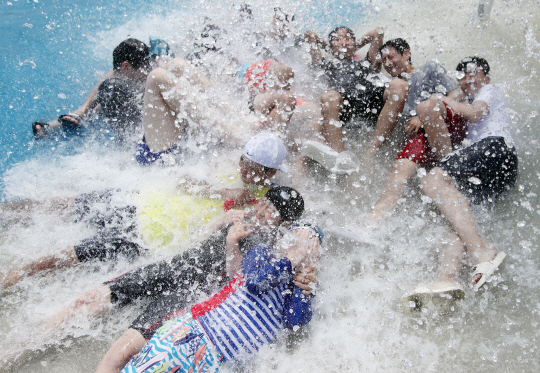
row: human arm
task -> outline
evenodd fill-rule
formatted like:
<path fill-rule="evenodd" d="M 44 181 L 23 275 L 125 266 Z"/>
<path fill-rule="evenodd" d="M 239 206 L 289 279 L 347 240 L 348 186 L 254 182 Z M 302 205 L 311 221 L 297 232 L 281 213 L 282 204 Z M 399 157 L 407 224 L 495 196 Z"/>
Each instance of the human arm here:
<path fill-rule="evenodd" d="M 489 105 L 486 101 L 476 100 L 471 104 L 466 104 L 449 97 L 447 96 L 435 95 L 436 99 L 445 103 L 451 107 L 458 115 L 469 122 L 474 123 L 478 121 L 482 118 L 489 113 Z"/>
<path fill-rule="evenodd" d="M 363 35 L 356 43 L 356 48 L 360 49 L 370 43 L 370 47 L 368 53 L 368 57 L 374 69 L 378 70 L 381 66 L 382 59 L 380 53 L 380 49 L 383 44 L 384 36 L 384 30 L 380 25 L 372 30 Z"/>
<path fill-rule="evenodd" d="M 250 190 L 244 187 L 238 188 L 216 188 L 205 181 L 197 181 L 190 178 L 184 178 L 178 183 L 177 188 L 187 194 L 196 195 L 203 197 L 210 198 L 217 196 L 224 200 L 228 200 L 230 199 L 234 200 L 236 205 L 247 205 L 254 201 L 256 198 Z"/>
<path fill-rule="evenodd" d="M 328 45 L 321 37 L 311 30 L 307 30 L 304 34 L 304 38 L 307 43 L 310 44 L 310 53 L 313 65 L 318 66 L 322 61 L 322 53 L 321 48 L 326 49 Z"/>
<path fill-rule="evenodd" d="M 243 256 L 239 248 L 239 239 L 249 236 L 253 232 L 252 225 L 238 222 L 235 222 L 229 230 L 226 241 L 226 272 L 227 276 L 232 278 L 235 274 L 239 271 L 242 264 Z"/>

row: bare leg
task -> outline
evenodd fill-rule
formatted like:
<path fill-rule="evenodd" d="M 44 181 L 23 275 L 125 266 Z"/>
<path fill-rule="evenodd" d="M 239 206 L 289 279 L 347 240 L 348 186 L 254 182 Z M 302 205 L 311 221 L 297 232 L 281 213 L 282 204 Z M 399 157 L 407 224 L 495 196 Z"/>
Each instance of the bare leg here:
<path fill-rule="evenodd" d="M 417 164 L 414 162 L 407 159 L 400 159 L 395 161 L 393 169 L 390 173 L 383 193 L 372 210 L 372 215 L 368 220 L 377 222 L 383 219 L 387 215 L 393 212 L 397 204 L 398 199 L 402 196 L 404 187 L 415 174 L 417 169 Z"/>
<path fill-rule="evenodd" d="M 89 316 L 96 316 L 102 314 L 111 308 L 111 296 L 109 287 L 105 285 L 101 285 L 80 295 L 78 299 L 32 333 L 31 339 L 18 343 L 8 350 L 3 351 L 0 355 L 0 360 L 6 366 L 26 358 L 31 354 L 33 350 L 41 344 L 45 344 L 46 342 L 61 336 L 62 326 L 70 320 L 82 315 Z"/>
<path fill-rule="evenodd" d="M 453 184 L 452 178 L 444 173 L 441 168 L 436 167 L 421 181 L 420 186 L 423 193 L 431 198 L 435 204 L 447 220 L 452 228 L 464 244 L 466 249 L 470 256 L 473 265 L 493 259 L 497 252 L 493 249 L 488 247 L 481 238 L 477 229 L 471 209 L 465 197 L 456 188 Z M 473 280 L 473 284 L 482 276 L 478 275 L 478 278 Z"/>
<path fill-rule="evenodd" d="M 434 99 L 429 99 L 417 105 L 417 114 L 424 128 L 425 133 L 431 148 L 437 159 L 441 159 L 452 151 L 452 147 L 451 138 L 445 120 L 447 116 L 445 107 L 443 103 Z"/>
<path fill-rule="evenodd" d="M 52 255 L 43 257 L 28 264 L 12 269 L 5 273 L 0 275 L 0 288 L 5 288 L 13 286 L 25 278 L 31 276 L 41 273 L 46 272 L 54 271 L 58 269 L 72 267 L 77 265 L 80 263 L 73 247 L 69 246 L 67 249 L 56 255 Z"/>
<path fill-rule="evenodd" d="M 66 214 L 71 214 L 74 201 L 74 197 L 67 197 L 63 198 L 55 198 L 45 201 L 26 200 L 2 203 L 0 205 L 0 211 L 7 213 L 13 212 L 18 213 L 29 213 L 37 211 L 41 211 L 49 213 L 54 213 L 59 215 Z"/>
<path fill-rule="evenodd" d="M 384 95 L 384 99 L 385 103 L 378 118 L 376 127 L 368 150 L 366 154 L 366 158 L 372 158 L 387 138 L 393 131 L 398 122 L 406 101 L 408 94 L 408 83 L 401 79 L 393 79 L 385 90 Z"/>
<path fill-rule="evenodd" d="M 345 149 L 343 141 L 343 136 L 340 119 L 340 113 L 343 107 L 343 98 L 337 91 L 327 91 L 321 98 L 321 111 L 323 120 L 322 123 L 322 134 L 327 144 L 328 145 L 339 153 L 343 152 Z"/>
<path fill-rule="evenodd" d="M 96 373 L 117 373 L 121 371 L 128 362 L 130 358 L 137 354 L 142 348 L 146 342 L 141 333 L 134 329 L 128 329 L 109 349 L 97 368 Z"/>
<path fill-rule="evenodd" d="M 298 151 L 301 146 L 303 141 L 306 140 L 321 141 L 322 137 L 321 133 L 322 131 L 322 116 L 321 109 L 318 105 L 311 101 L 305 101 L 296 107 L 291 117 L 290 124 L 288 127 L 287 132 L 288 146 L 292 148 L 293 151 Z"/>
<path fill-rule="evenodd" d="M 442 248 L 440 260 L 440 265 L 437 278 L 436 280 L 437 284 L 444 286 L 458 285 L 458 275 L 460 271 L 462 263 L 462 259 L 465 249 L 463 242 L 460 239 L 455 232 L 451 231 L 448 238 L 448 242 Z"/>

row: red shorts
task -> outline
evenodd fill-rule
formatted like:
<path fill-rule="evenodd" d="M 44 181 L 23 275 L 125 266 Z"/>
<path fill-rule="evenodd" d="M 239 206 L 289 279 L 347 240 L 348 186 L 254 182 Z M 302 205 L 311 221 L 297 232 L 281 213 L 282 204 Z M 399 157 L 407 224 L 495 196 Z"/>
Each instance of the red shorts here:
<path fill-rule="evenodd" d="M 434 161 L 434 156 L 429 146 L 424 132 L 420 132 L 410 136 L 406 141 L 405 146 L 396 158 L 396 160 L 401 159 L 408 159 L 422 166 Z M 467 129 L 466 122 L 449 106 L 443 102 L 446 108 L 447 115 L 445 121 L 446 124 L 451 137 L 451 141 L 453 146 L 459 145 L 465 137 Z"/>
<path fill-rule="evenodd" d="M 266 89 L 266 84 L 267 74 L 270 67 L 275 61 L 271 60 L 264 60 L 253 63 L 247 70 L 244 77 L 246 86 L 248 85 L 249 92 L 254 95 L 265 93 Z"/>

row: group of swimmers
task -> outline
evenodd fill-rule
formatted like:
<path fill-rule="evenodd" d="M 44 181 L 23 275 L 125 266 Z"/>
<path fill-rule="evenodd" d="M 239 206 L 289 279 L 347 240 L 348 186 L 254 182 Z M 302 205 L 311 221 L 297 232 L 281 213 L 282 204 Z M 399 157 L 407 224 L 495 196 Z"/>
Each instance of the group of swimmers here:
<path fill-rule="evenodd" d="M 418 67 L 412 64 L 410 47 L 403 38 L 384 41 L 384 30 L 378 26 L 357 40 L 351 28 L 338 27 L 331 31 L 327 41 L 309 30 L 299 39 L 309 52 L 310 66 L 315 76 L 322 76 L 325 88 L 317 98 L 292 92 L 296 71 L 284 62 L 287 48 L 297 48 L 297 42 L 286 46 L 288 24 L 293 17 L 276 7 L 271 31 L 262 39 L 264 58 L 239 71 L 250 94 L 249 105 L 256 116 L 243 116 L 225 102 L 211 99 L 218 89 L 193 61 L 173 57 L 164 41 L 152 38 L 150 47 L 132 38 L 121 43 L 113 52 L 113 69 L 100 80 L 81 108 L 50 123 L 34 122 L 33 131 L 38 138 L 58 127 L 81 126 L 96 108 L 125 135 L 139 125 L 144 135 L 137 145 L 137 161 L 142 164 L 183 164 L 190 139 L 201 132 L 217 140 L 214 145 L 226 149 L 244 145 L 239 165 L 243 185 L 216 187 L 204 182 L 185 181 L 182 198 L 167 199 L 157 214 L 144 205 L 117 206 L 112 191 L 97 192 L 72 199 L 38 202 L 20 201 L 2 205 L 4 212 L 42 207 L 100 227 L 97 236 L 67 248 L 62 255 L 54 255 L 5 273 L 0 280 L 3 287 L 13 286 L 26 276 L 91 260 L 115 260 L 121 256 L 132 258 L 145 254 L 149 241 L 164 243 L 187 226 L 162 223 L 157 239 L 139 223 L 147 218 L 152 223 L 186 213 L 198 225 L 213 221 L 207 239 L 171 259 L 142 267 L 88 291 L 44 326 L 43 332 L 56 328 L 83 308 L 92 316 L 142 298 L 148 300 L 148 307 L 119 340 L 115 342 L 98 367 L 98 372 L 187 371 L 211 371 L 227 361 L 242 360 L 243 356 L 276 339 L 278 330 L 305 325 L 311 318 L 312 283 L 316 282 L 318 257 L 323 234 L 317 226 L 301 220 L 305 202 L 297 190 L 270 182 L 278 170 L 284 170 L 287 153 L 294 166 L 291 172 L 301 172 L 305 158 L 311 158 L 333 172 L 355 173 L 360 166 L 358 156 L 347 149 L 349 138 L 361 126 L 373 126 L 373 134 L 363 158 L 366 168 L 399 123 L 407 133 L 384 190 L 365 225 L 379 223 L 393 211 L 405 188 L 420 167 L 426 170 L 419 187 L 445 218 L 449 226 L 449 237 L 441 253 L 441 263 L 437 278 L 401 298 L 405 310 L 419 310 L 430 297 L 445 296 L 461 299 L 465 292 L 458 279 L 466 252 L 473 267 L 470 285 L 477 291 L 501 264 L 506 255 L 488 246 L 478 232 L 469 203 L 494 201 L 515 184 L 517 176 L 517 155 L 511 136 L 503 94 L 490 82 L 490 65 L 482 57 L 466 57 L 456 66 L 457 82 L 435 61 Z M 198 213 L 170 209 L 176 204 L 192 207 L 193 198 L 206 200 Z M 106 213 L 92 214 L 94 203 L 108 206 Z M 188 306 L 219 288 L 217 293 L 204 302 Z M 365 59 L 357 53 L 364 46 L 370 46 Z M 214 45 L 208 53 L 220 52 Z M 381 67 L 391 76 L 382 75 Z M 250 214 L 245 208 L 253 204 Z"/>

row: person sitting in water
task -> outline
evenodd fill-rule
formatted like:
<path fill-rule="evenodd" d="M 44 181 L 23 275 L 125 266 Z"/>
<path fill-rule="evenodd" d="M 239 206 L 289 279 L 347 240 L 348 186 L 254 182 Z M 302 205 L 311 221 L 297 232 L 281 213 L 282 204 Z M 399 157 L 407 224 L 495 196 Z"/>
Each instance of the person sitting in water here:
<path fill-rule="evenodd" d="M 231 210 L 214 224 L 215 231 L 209 239 L 172 258 L 148 265 L 127 273 L 80 295 L 77 300 L 47 321 L 36 334 L 54 333 L 61 325 L 82 312 L 87 316 L 95 316 L 103 313 L 112 307 L 120 307 L 138 300 L 146 300 L 149 305 L 133 323 L 130 328 L 113 346 L 100 365 L 99 371 L 118 371 L 123 367 L 130 357 L 137 353 L 154 331 L 175 312 L 215 287 L 228 281 L 225 271 L 230 267 L 232 258 L 226 259 L 226 252 L 229 247 L 238 245 L 239 250 L 248 248 L 257 243 L 264 243 L 272 247 L 274 243 L 283 233 L 283 228 L 288 227 L 301 216 L 304 209 L 303 199 L 298 192 L 291 188 L 273 185 L 253 209 L 254 224 L 248 227 L 254 227 L 246 239 L 235 236 L 237 229 L 232 227 L 233 223 L 241 221 L 249 217 L 246 211 Z M 306 284 L 315 281 L 315 267 L 309 267 L 296 277 L 298 281 Z M 23 341 L 14 351 L 4 353 L 4 359 L 13 359 L 12 353 L 17 356 L 24 355 L 28 347 Z M 309 286 L 305 285 L 303 290 L 310 291 Z"/>
<path fill-rule="evenodd" d="M 291 245 L 291 237 L 293 242 L 292 246 L 306 254 L 305 250 L 310 250 L 311 261 L 305 262 L 302 270 L 297 272 L 294 278 L 294 285 L 299 288 L 292 291 L 293 298 L 288 301 L 298 301 L 303 298 L 300 291 L 307 297 L 311 292 L 310 283 L 316 282 L 316 259 L 318 255 L 319 240 L 322 240 L 322 232 L 318 228 L 307 223 L 293 224 L 302 214 L 303 208 L 303 198 L 292 188 L 275 186 L 268 191 L 264 198 L 255 208 L 255 224 L 239 220 L 229 227 L 226 240 L 218 247 L 214 247 L 224 256 L 213 263 L 226 273 L 224 277 L 239 286 L 238 278 L 235 273 L 239 266 L 246 251 L 255 244 L 261 244 L 259 224 L 279 227 L 264 241 L 265 249 L 247 255 L 246 260 L 250 260 L 257 256 L 263 262 L 269 259 L 267 248 L 280 247 L 280 239 L 285 233 L 285 238 Z M 188 292 L 183 284 L 183 291 L 177 295 L 164 297 L 159 303 L 154 302 L 132 325 L 128 331 L 113 344 L 98 367 L 97 372 L 101 373 L 110 372 L 119 372 L 132 356 L 144 350 L 145 341 L 152 337 L 155 331 L 170 319 L 178 316 L 189 303 L 187 299 L 194 299 L 193 295 Z M 279 313 L 275 316 L 281 319 L 281 315 L 290 315 L 286 319 L 290 321 L 302 316 L 291 313 L 288 308 L 285 314 Z M 241 353 L 236 347 L 227 351 L 225 357 L 229 359 Z M 283 280 L 292 280 L 290 271 L 282 277 L 274 277 L 278 284 Z M 206 301 L 204 305 L 198 306 L 199 311 L 212 309 Z M 309 304 L 304 304 L 308 308 L 303 308 L 308 322 L 310 317 Z M 190 279 L 187 283 L 192 287 L 194 282 Z M 212 299 L 223 298 L 219 294 Z M 294 320 L 291 326 L 298 324 Z M 249 245 L 244 242 L 248 238 Z M 142 324 L 142 319 L 148 322 Z M 262 272 L 263 278 L 267 274 Z M 203 313 L 196 313 L 198 317 Z M 230 284 L 224 288 L 229 288 Z"/>
<path fill-rule="evenodd" d="M 138 372 L 151 366 L 156 369 L 165 368 L 171 371 L 219 371 L 220 367 L 229 362 L 244 362 L 264 345 L 276 341 L 281 330 L 286 328 L 293 330 L 305 325 L 310 321 L 313 313 L 311 302 L 314 294 L 297 285 L 294 275 L 308 266 L 312 266 L 318 262 L 319 248 L 322 238 L 317 231 L 303 225 L 293 225 L 291 233 L 295 238 L 294 244 L 279 242 L 276 249 L 263 245 L 257 245 L 247 252 L 243 258 L 236 243 L 238 239 L 251 233 L 250 227 L 236 222 L 230 230 L 230 243 L 227 248 L 227 273 L 232 279 L 223 289 L 205 301 L 194 305 L 186 312 L 163 325 L 121 371 L 125 373 Z"/>
<path fill-rule="evenodd" d="M 439 163 L 421 181 L 420 187 L 423 193 L 429 197 L 446 219 L 451 229 L 450 237 L 442 252 L 442 258 L 437 277 L 432 284 L 418 288 L 414 292 L 403 297 L 403 305 L 405 309 L 419 309 L 431 295 L 449 294 L 455 298 L 461 298 L 465 295 L 458 280 L 463 256 L 466 251 L 473 266 L 471 281 L 474 290 L 478 290 L 490 277 L 507 255 L 488 246 L 479 235 L 470 206 L 467 199 L 473 202 L 494 201 L 515 184 L 518 172 L 518 158 L 509 129 L 511 125 L 506 113 L 506 105 L 503 94 L 491 83 L 489 63 L 482 57 L 467 57 L 458 64 L 457 69 L 461 74 L 459 83 L 466 95 L 466 104 L 442 95 L 433 95 L 425 104 L 425 115 L 424 128 L 431 142 L 437 144 Z M 444 124 L 446 111 L 443 106 L 448 106 L 467 122 L 468 128 L 467 135 L 462 147 L 453 152 L 448 129 Z"/>
<path fill-rule="evenodd" d="M 175 58 L 162 64 L 150 72 L 146 81 L 144 98 L 142 123 L 144 132 L 143 139 L 138 144 L 136 159 L 141 165 L 164 164 L 174 164 L 187 153 L 191 150 L 199 151 L 216 143 L 228 146 L 238 146 L 256 130 L 260 129 L 260 123 L 252 118 L 246 117 L 239 117 L 235 111 L 224 99 L 206 76 L 188 61 L 180 58 Z"/>
<path fill-rule="evenodd" d="M 141 112 L 145 81 L 150 68 L 150 56 L 149 47 L 144 43 L 136 39 L 130 38 L 120 43 L 113 51 L 113 69 L 103 75 L 88 96 L 82 106 L 70 113 L 61 115 L 58 119 L 47 123 L 35 122 L 32 125 L 34 135 L 37 139 L 46 136 L 52 129 L 61 127 L 69 129 L 80 128 L 89 117 L 100 108 L 122 140 L 129 134 L 133 135 L 140 126 Z"/>
<path fill-rule="evenodd" d="M 418 68 L 412 66 L 410 47 L 404 39 L 393 39 L 385 43 L 381 48 L 383 64 L 387 72 L 395 78 L 392 82 L 403 94 L 396 95 L 393 103 L 394 107 L 391 111 L 387 111 L 385 106 L 379 117 L 370 147 L 365 155 L 367 159 L 372 158 L 399 121 L 403 122 L 405 130 L 410 134 L 403 148 L 394 161 L 394 166 L 389 176 L 383 193 L 375 205 L 367 223 L 379 221 L 394 210 L 403 193 L 404 187 L 416 173 L 418 167 L 429 167 L 436 158 L 438 146 L 431 146 L 432 140 L 430 136 L 426 137 L 423 127 L 428 116 L 424 115 L 423 103 L 429 95 L 437 93 L 457 98 L 463 97 L 463 92 L 453 78 L 449 76 L 444 68 L 435 62 L 429 62 Z M 466 128 L 464 121 L 450 106 L 444 105 L 444 127 L 448 129 L 452 146 L 458 146 L 465 136 Z"/>
<path fill-rule="evenodd" d="M 259 200 L 268 190 L 272 179 L 279 170 L 286 171 L 284 162 L 287 152 L 281 140 L 270 133 L 261 133 L 253 138 L 245 145 L 239 164 L 241 183 L 234 183 L 239 177 L 232 175 L 222 175 L 219 186 L 213 186 L 208 182 L 183 181 L 174 193 L 163 193 L 163 191 L 140 191 L 133 205 L 125 205 L 125 198 L 119 198 L 112 190 L 84 194 L 74 198 L 48 201 L 44 202 L 24 201 L 0 204 L 0 209 L 5 212 L 18 211 L 25 213 L 38 208 L 49 209 L 67 215 L 96 228 L 98 232 L 92 237 L 67 248 L 60 253 L 36 259 L 30 263 L 10 270 L 0 275 L 0 288 L 11 287 L 27 277 L 41 273 L 74 266 L 93 261 L 114 261 L 121 257 L 134 259 L 150 250 L 154 251 L 181 244 L 193 238 L 201 228 L 220 216 L 226 210 L 237 207 L 242 208 Z"/>
<path fill-rule="evenodd" d="M 375 121 L 384 105 L 385 90 L 384 83 L 376 72 L 380 69 L 381 62 L 379 49 L 383 42 L 384 32 L 380 26 L 363 35 L 358 42 L 352 30 L 344 26 L 339 26 L 330 32 L 328 44 L 312 31 L 306 31 L 305 35 L 306 41 L 312 46 L 310 51 L 313 65 L 322 68 L 327 78 L 331 90 L 324 93 L 321 99 L 321 104 L 323 120 L 322 125 L 322 134 L 327 144 L 337 152 L 343 152 L 345 148 L 343 140 L 343 123 L 347 124 L 355 118 L 370 121 Z M 357 50 L 369 44 L 369 50 L 365 60 L 355 60 Z M 322 49 L 328 48 L 335 58 L 328 60 L 323 58 Z"/>

